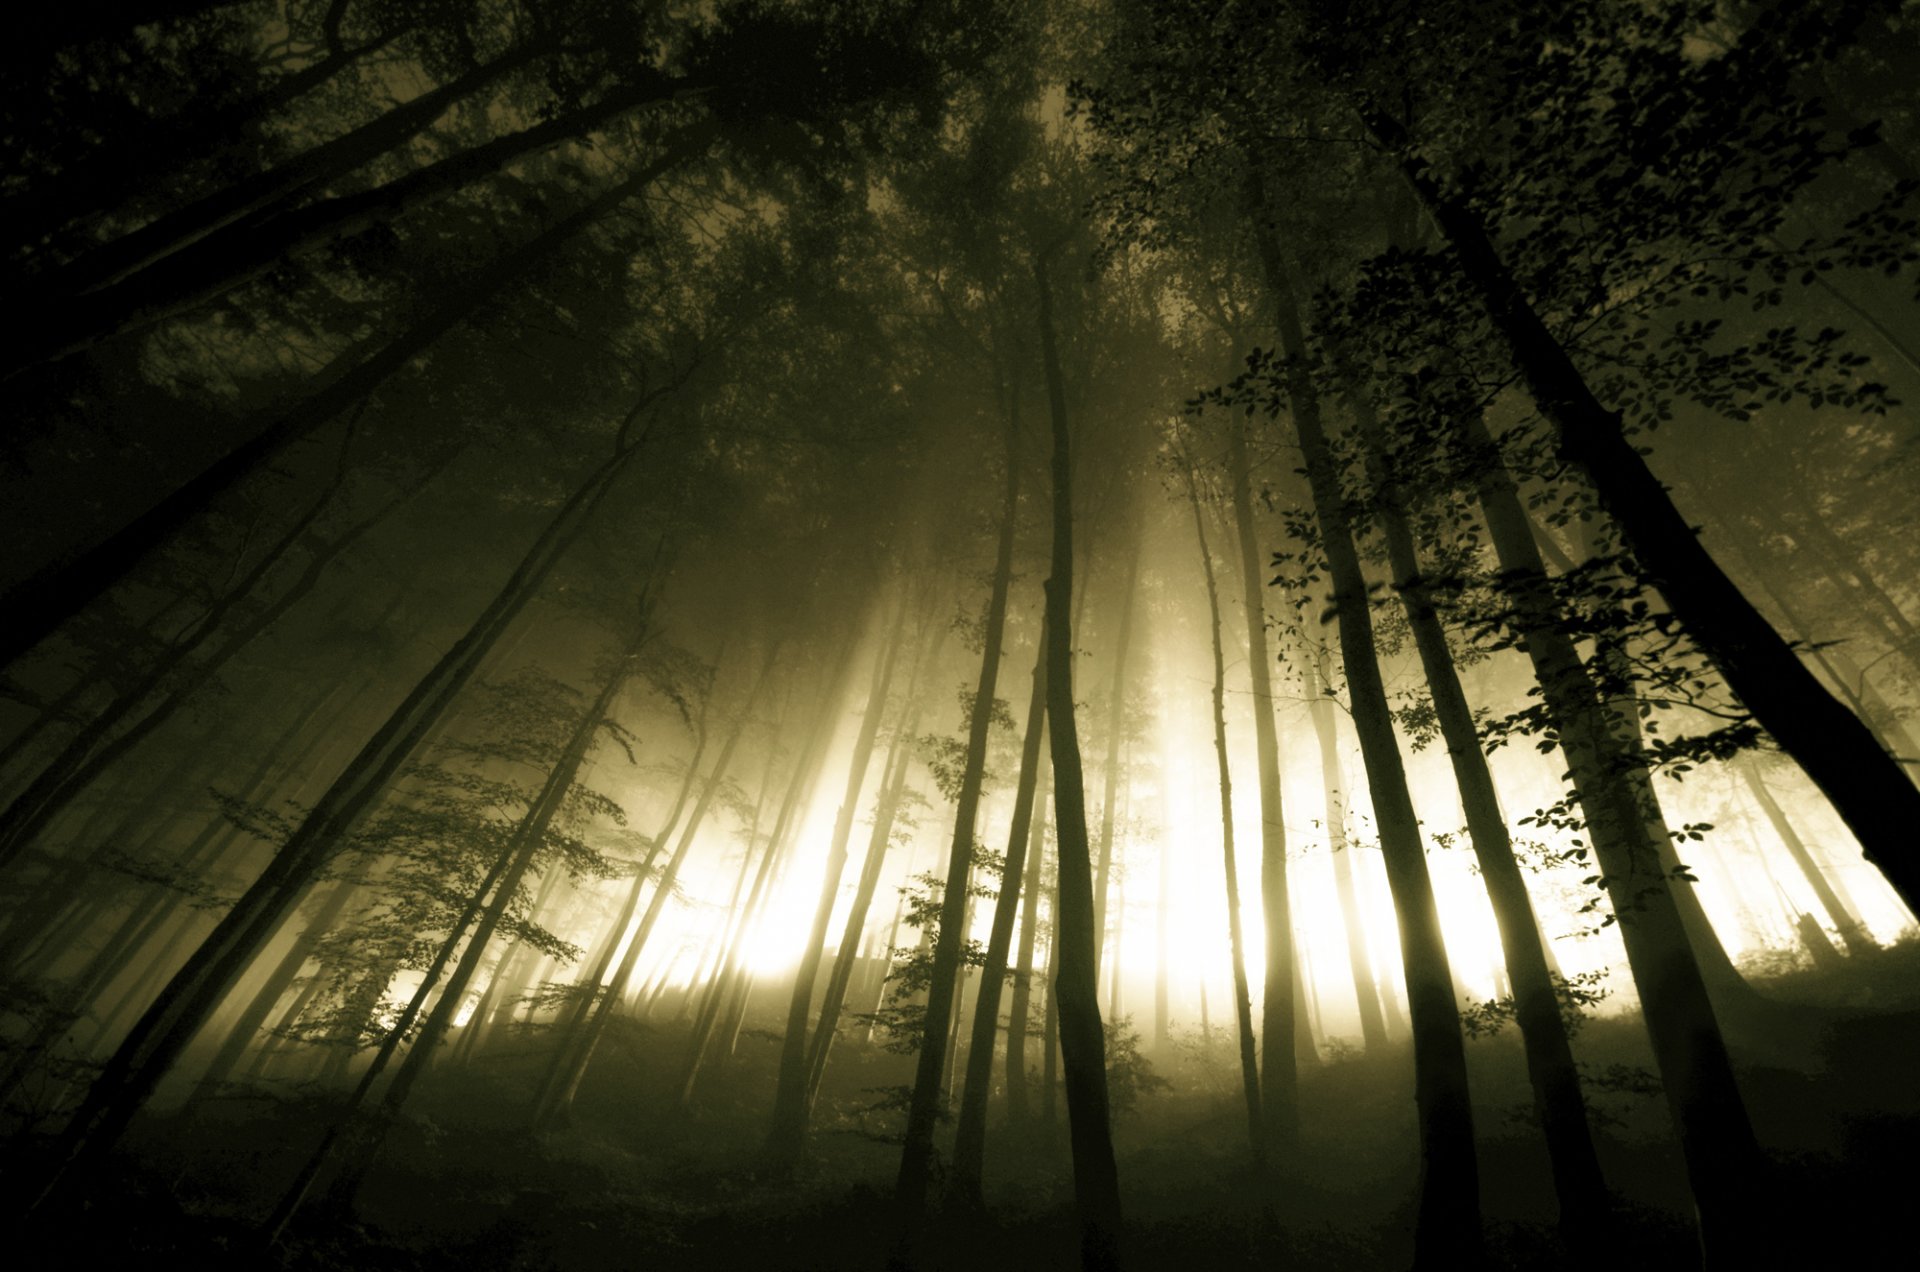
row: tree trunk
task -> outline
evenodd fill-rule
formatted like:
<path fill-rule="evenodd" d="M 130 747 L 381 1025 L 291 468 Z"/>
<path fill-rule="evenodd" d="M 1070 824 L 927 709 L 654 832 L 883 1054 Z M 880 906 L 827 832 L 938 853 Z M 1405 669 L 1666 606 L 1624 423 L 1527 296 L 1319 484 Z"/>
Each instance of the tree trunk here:
<path fill-rule="evenodd" d="M 127 753 L 175 715 L 239 653 L 314 590 L 334 562 L 416 494 L 443 468 L 442 462 L 395 500 L 348 528 L 312 553 L 301 574 L 261 609 L 228 632 L 204 659 L 188 663 L 235 605 L 247 597 L 324 510 L 339 479 L 228 593 L 202 615 L 194 632 L 181 637 L 81 730 L 24 793 L 0 816 L 0 865 L 18 853 Z M 151 700 L 148 711 L 115 735 L 114 728 Z"/>
<path fill-rule="evenodd" d="M 1769 790 L 1754 761 L 1749 758 L 1736 762 L 1745 783 L 1811 888 L 1851 956 L 1860 957 L 1876 952 L 1878 948 L 1860 920 L 1846 906 Z"/>
<path fill-rule="evenodd" d="M 1194 521 L 1207 592 L 1213 664 L 1212 721 L 1221 815 L 1223 859 L 1235 1018 L 1250 1149 L 1257 1166 L 1266 1169 L 1268 1142 L 1263 1126 L 1262 1098 L 1245 953 L 1234 827 L 1232 789 L 1225 715 L 1224 647 L 1218 589 L 1197 491 L 1190 463 L 1186 471 L 1187 490 Z M 1203 1034 L 1211 1040 L 1202 985 Z"/>
<path fill-rule="evenodd" d="M 629 110 L 670 97 L 671 87 L 652 83 L 621 88 L 592 105 L 488 141 L 364 191 L 321 199 L 302 206 L 242 219 L 166 255 L 116 283 L 98 287 L 69 299 L 48 298 L 45 310 L 46 325 L 36 338 L 0 361 L 0 380 L 36 365 L 66 357 L 113 338 L 126 336 L 190 311 L 271 272 L 293 255 L 325 246 L 451 196 L 521 160 L 538 156 L 610 123 Z M 711 142 L 716 132 L 710 124 L 693 124 L 655 162 L 615 188 L 645 184 Z"/>
<path fill-rule="evenodd" d="M 270 116 L 394 43 L 405 31 L 396 29 L 352 48 L 340 48 L 312 64 L 285 75 L 249 97 L 208 112 L 153 122 L 134 134 L 107 141 L 65 167 L 30 197 L 15 202 L 29 205 L 5 210 L 6 243 L 35 246 L 65 230 L 87 231 L 100 217 L 118 212 L 144 194 L 163 188 L 196 165 L 226 154 L 247 139 L 247 126 L 265 122 Z"/>
<path fill-rule="evenodd" d="M 1112 873 L 1116 804 L 1121 792 L 1123 779 L 1122 746 L 1126 735 L 1125 672 L 1131 641 L 1141 551 L 1141 536 L 1135 531 L 1128 555 L 1128 566 L 1120 597 L 1120 617 L 1114 643 L 1112 678 L 1108 701 L 1103 803 L 1099 834 L 1095 886 L 1095 923 L 1103 951 L 1107 940 L 1108 906 Z"/>
<path fill-rule="evenodd" d="M 1096 926 L 1082 772 L 1073 701 L 1071 604 L 1073 581 L 1072 503 L 1070 430 L 1053 323 L 1050 285 L 1044 259 L 1035 261 L 1041 342 L 1052 428 L 1052 571 L 1046 585 L 1047 657 L 1047 713 L 1054 785 L 1058 873 L 1053 997 L 1057 999 L 1069 1117 L 1069 1134 L 1084 1272 L 1106 1272 L 1120 1267 L 1122 1222 L 1117 1170 L 1112 1143 L 1103 1030 L 1098 1005 L 1097 963 L 1100 934 Z"/>
<path fill-rule="evenodd" d="M 1029 839 L 1026 851 L 1031 878 L 1024 890 L 1020 937 L 1012 987 L 1007 1038 L 1006 1093 L 1008 1122 L 1015 1126 L 1024 1125 L 1029 1116 L 1027 1055 L 1040 896 L 1045 889 L 1045 831 L 1051 774 L 1044 751 L 1037 759 L 1036 784 L 1029 823 Z"/>
<path fill-rule="evenodd" d="M 744 961 L 744 942 L 771 893 L 784 850 L 808 801 L 823 753 L 831 738 L 829 704 L 838 701 L 844 675 L 851 664 L 851 647 L 844 648 L 828 680 L 790 777 L 775 824 L 721 969 L 696 1018 L 679 1087 L 678 1103 L 690 1108 L 698 1079 L 715 1036 L 730 1036 L 738 1021 L 728 1018 L 738 1001 L 742 1005 L 752 976 Z"/>
<path fill-rule="evenodd" d="M 1345 794 L 1340 762 L 1334 700 L 1330 693 L 1324 646 L 1318 646 L 1301 658 L 1310 715 L 1318 743 L 1325 795 L 1327 826 L 1337 893 L 1341 904 L 1347 944 L 1349 970 L 1353 982 L 1361 1022 L 1363 1047 L 1370 1050 L 1387 1043 L 1386 1027 L 1360 905 L 1353 858 L 1358 849 L 1347 838 Z"/>
<path fill-rule="evenodd" d="M 736 749 L 752 717 L 753 709 L 771 674 L 781 646 L 777 640 L 771 644 L 734 727 L 721 750 L 654 889 L 650 900 L 609 984 L 602 988 L 597 978 L 591 983 L 574 1028 L 561 1034 L 560 1046 L 536 1099 L 531 1121 L 536 1130 L 548 1128 L 565 1121 L 613 1010 L 623 996 L 639 958 L 672 894 L 672 888 L 731 764 Z"/>
<path fill-rule="evenodd" d="M 906 711 L 891 746 L 863 867 L 828 984 L 808 1057 L 806 1100 L 810 1108 L 816 1098 L 852 979 L 860 942 L 890 844 L 893 825 L 904 796 L 912 758 L 913 731 L 920 714 L 914 698 L 915 686 L 909 686 Z"/>
<path fill-rule="evenodd" d="M 162 260 L 240 222 L 280 213 L 300 195 L 322 189 L 419 136 L 458 102 L 482 92 L 554 48 L 550 42 L 530 41 L 333 139 L 317 145 L 268 170 L 252 174 L 180 208 L 167 212 L 91 251 L 54 273 L 38 291 L 49 298 L 71 298 L 113 286 Z"/>
<path fill-rule="evenodd" d="M 1262 1007 L 1262 1130 L 1267 1139 L 1265 1158 L 1276 1163 L 1286 1159 L 1298 1134 L 1298 1069 L 1293 1042 L 1296 1030 L 1290 897 L 1287 883 L 1286 840 L 1263 600 L 1264 584 L 1253 519 L 1249 464 L 1244 433 L 1237 425 L 1229 424 L 1228 476 L 1236 533 L 1247 634 L 1262 829 L 1261 888 L 1266 954 Z"/>

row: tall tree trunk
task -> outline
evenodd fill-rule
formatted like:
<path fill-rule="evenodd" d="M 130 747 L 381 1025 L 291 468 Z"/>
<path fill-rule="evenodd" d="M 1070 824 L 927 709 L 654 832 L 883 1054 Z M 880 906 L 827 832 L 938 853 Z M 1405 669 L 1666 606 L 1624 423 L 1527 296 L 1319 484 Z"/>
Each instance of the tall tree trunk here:
<path fill-rule="evenodd" d="M 1218 776 L 1224 872 L 1235 1019 L 1250 1148 L 1255 1161 L 1264 1171 L 1269 1144 L 1263 1126 L 1262 1097 L 1245 952 L 1234 826 L 1232 788 L 1225 714 L 1225 666 L 1220 605 L 1213 560 L 1190 462 L 1185 475 L 1207 591 L 1213 670 L 1211 698 L 1213 737 Z M 1211 1034 L 1206 1021 L 1203 983 L 1203 1034 Z"/>
<path fill-rule="evenodd" d="M 1108 906 L 1112 874 L 1116 807 L 1122 791 L 1123 777 L 1122 749 L 1126 732 L 1125 675 L 1134 618 L 1135 596 L 1142 552 L 1141 536 L 1137 531 L 1131 534 L 1127 571 L 1120 596 L 1120 616 L 1113 647 L 1113 668 L 1108 700 L 1103 804 L 1099 831 L 1095 885 L 1095 922 L 1103 951 L 1107 940 Z"/>
<path fill-rule="evenodd" d="M 5 225 L 4 238 L 9 244 L 36 245 L 66 229 L 84 232 L 94 227 L 102 216 L 119 212 L 143 194 L 162 188 L 196 165 L 227 154 L 249 139 L 248 127 L 262 123 L 299 98 L 320 89 L 367 58 L 384 50 L 406 33 L 398 27 L 351 48 L 337 47 L 324 58 L 286 74 L 247 98 L 204 112 L 187 111 L 174 118 L 155 121 L 132 134 L 108 140 L 72 163 L 0 215 Z"/>
<path fill-rule="evenodd" d="M 281 212 L 300 195 L 324 188 L 417 137 L 456 104 L 487 89 L 555 48 L 551 41 L 532 40 L 335 138 L 321 143 L 269 169 L 248 176 L 152 220 L 92 250 L 50 276 L 42 292 L 51 297 L 75 297 L 117 284 L 143 269 L 245 219 Z"/>
<path fill-rule="evenodd" d="M 1296 1031 L 1291 912 L 1287 876 L 1285 828 L 1264 608 L 1264 582 L 1253 519 L 1249 464 L 1244 433 L 1237 425 L 1229 425 L 1228 479 L 1236 533 L 1247 634 L 1262 832 L 1261 889 L 1266 955 L 1262 1004 L 1262 1132 L 1267 1138 L 1266 1158 L 1276 1162 L 1285 1160 L 1298 1134 L 1298 1069 L 1293 1042 Z"/>
<path fill-rule="evenodd" d="M 1425 857 L 1425 847 L 1410 794 L 1375 647 L 1368 588 L 1353 537 L 1341 475 L 1321 419 L 1318 392 L 1306 362 L 1307 353 L 1289 271 L 1256 202 L 1256 234 L 1280 329 L 1289 406 L 1301 446 L 1332 590 L 1329 604 L 1335 616 L 1348 692 L 1398 922 L 1413 1038 L 1421 1157 L 1420 1197 L 1415 1237 L 1415 1268 L 1455 1267 L 1480 1261 L 1482 1242 L 1477 1163 L 1464 1048 L 1452 974 Z"/>
<path fill-rule="evenodd" d="M 964 769 L 958 795 L 926 1002 L 926 1013 L 894 1196 L 901 1229 L 901 1250 L 916 1250 L 925 1218 L 934 1151 L 933 1134 L 943 1101 L 942 1078 L 946 1064 L 948 1032 L 956 1003 L 968 905 L 967 883 L 974 859 L 976 824 L 998 677 L 1012 569 L 1019 496 L 1019 416 L 1017 390 L 1007 398 L 1004 489 L 995 565 L 983 630 L 984 640 L 980 671 L 972 705 Z"/>
<path fill-rule="evenodd" d="M 1716 520 L 1730 544 L 1803 645 L 1803 652 L 1817 664 L 1854 711 L 1875 730 L 1883 745 L 1896 752 L 1899 762 L 1920 777 L 1920 741 L 1897 711 L 1878 694 L 1841 650 L 1823 642 L 1805 613 L 1773 579 L 1777 568 L 1746 518 L 1734 514 L 1701 483 L 1691 489 Z"/>
<path fill-rule="evenodd" d="M 330 501 L 333 486 L 221 600 L 206 610 L 193 633 L 181 637 L 79 732 L 33 784 L 0 815 L 0 864 L 17 854 L 131 750 L 172 718 L 237 655 L 315 589 L 337 559 L 414 497 L 445 465 L 442 461 L 398 497 L 312 552 L 301 573 L 253 615 L 222 633 L 220 625 L 234 606 L 251 593 Z M 222 637 L 202 659 L 192 658 L 216 632 Z M 113 731 L 143 706 L 148 710 L 117 733 Z"/>
<path fill-rule="evenodd" d="M 1867 726 L 1830 694 L 1713 560 L 1623 430 L 1620 415 L 1605 407 L 1540 317 L 1502 259 L 1478 213 L 1444 192 L 1398 122 L 1368 103 L 1362 117 L 1376 138 L 1398 157 L 1404 174 L 1451 247 L 1543 414 L 1556 426 L 1561 456 L 1585 473 L 1631 547 L 1641 569 L 1741 701 L 1824 792 L 1863 848 L 1910 908 L 1920 912 L 1920 852 L 1914 845 L 1913 827 L 1920 824 L 1920 792 Z"/>
<path fill-rule="evenodd" d="M 738 1022 L 728 1017 L 742 1003 L 752 975 L 745 961 L 745 942 L 774 888 L 775 874 L 795 827 L 808 802 L 824 750 L 831 740 L 829 704 L 838 701 L 844 676 L 851 663 L 851 644 L 843 650 L 824 688 L 789 779 L 768 845 L 757 871 L 721 971 L 707 995 L 694 1025 L 679 1086 L 678 1100 L 682 1107 L 690 1107 L 697 1082 L 716 1037 L 730 1037 Z"/>
<path fill-rule="evenodd" d="M 1057 999 L 1069 1117 L 1069 1134 L 1084 1272 L 1103 1272 L 1120 1267 L 1122 1216 L 1111 1130 L 1103 1030 L 1098 1005 L 1097 967 L 1099 934 L 1095 921 L 1083 778 L 1073 702 L 1072 653 L 1073 528 L 1070 431 L 1052 314 L 1052 298 L 1045 260 L 1035 261 L 1041 343 L 1052 427 L 1052 570 L 1046 584 L 1047 660 L 1047 713 L 1054 785 L 1058 872 L 1053 999 Z"/>
<path fill-rule="evenodd" d="M 1026 879 L 1026 865 L 1045 725 L 1046 691 L 1046 631 L 1043 623 L 1035 667 L 1003 872 L 974 1008 L 973 1025 L 949 1182 L 963 1204 L 979 1209 L 984 1207 L 983 1181 L 987 1116 L 1001 995 L 1004 986 L 1022 895 L 1036 890 Z"/>

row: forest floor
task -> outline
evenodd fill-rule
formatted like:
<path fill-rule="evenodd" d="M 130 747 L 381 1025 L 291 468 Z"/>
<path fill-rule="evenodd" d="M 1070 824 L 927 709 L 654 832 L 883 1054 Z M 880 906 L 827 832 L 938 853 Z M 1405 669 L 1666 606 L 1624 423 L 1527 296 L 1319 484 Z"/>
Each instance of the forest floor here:
<path fill-rule="evenodd" d="M 672 1106 L 682 1029 L 633 1023 L 603 1048 L 566 1129 L 534 1137 L 521 1122 L 544 1055 L 539 1034 L 517 1036 L 423 1086 L 417 1113 L 398 1128 L 350 1223 L 304 1214 L 277 1248 L 264 1247 L 257 1223 L 329 1118 L 333 1097 L 291 1084 L 237 1090 L 194 1116 L 150 1115 L 82 1215 L 48 1216 L 22 1237 L 67 1267 L 150 1266 L 164 1259 L 191 1267 L 596 1272 L 615 1269 L 879 1269 L 893 1241 L 887 1196 L 897 1158 L 888 1099 L 909 1074 L 909 1058 L 850 1043 L 836 1049 L 806 1165 L 786 1175 L 765 1170 L 760 1153 L 779 1043 L 770 1032 L 748 1028 L 731 1062 L 706 1079 L 695 1110 Z M 1264 1189 L 1250 1167 L 1228 1040 L 1217 1030 L 1211 1052 L 1186 1033 L 1156 1063 L 1170 1087 L 1144 1091 L 1116 1124 L 1130 1270 L 1283 1267 L 1362 1272 L 1407 1266 L 1417 1165 L 1410 1052 L 1403 1046 L 1336 1058 L 1303 1075 L 1301 1141 L 1295 1166 Z M 1755 979 L 1769 1002 L 1736 1029 L 1736 1063 L 1756 1128 L 1776 1167 L 1776 1199 L 1754 1198 L 1753 1223 L 1774 1225 L 1781 1266 L 1833 1267 L 1868 1257 L 1890 1217 L 1907 1212 L 1920 1097 L 1920 945 L 1910 942 L 1857 967 Z M 1636 1015 L 1593 1018 L 1575 1040 L 1590 1086 L 1603 1165 L 1617 1195 L 1620 1229 L 1606 1250 L 1610 1266 L 1685 1267 L 1695 1260 L 1683 1174 Z M 1047 1123 L 1037 1111 L 1027 1126 L 995 1125 L 989 1144 L 987 1212 L 936 1215 L 928 1265 L 946 1269 L 1068 1269 L 1078 1263 L 1063 1122 Z M 1533 1128 L 1519 1044 L 1511 1029 L 1469 1044 L 1491 1267 L 1546 1270 L 1572 1264 L 1555 1233 L 1549 1161 Z M 17 1160 L 35 1146 L 20 1136 L 7 1152 Z"/>

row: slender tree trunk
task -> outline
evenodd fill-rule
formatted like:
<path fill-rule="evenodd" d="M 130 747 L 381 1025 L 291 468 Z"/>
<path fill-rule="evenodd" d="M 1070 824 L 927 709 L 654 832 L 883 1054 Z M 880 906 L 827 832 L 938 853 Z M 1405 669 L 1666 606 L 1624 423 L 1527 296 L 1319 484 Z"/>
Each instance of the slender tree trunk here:
<path fill-rule="evenodd" d="M 49 277 L 46 295 L 72 297 L 106 288 L 243 220 L 280 211 L 303 193 L 321 189 L 418 136 L 460 101 L 484 91 L 553 49 L 551 42 L 529 41 L 441 86 L 419 96 L 338 137 L 319 144 L 270 169 L 253 174 L 154 219 L 89 252 Z"/>
<path fill-rule="evenodd" d="M 745 942 L 773 890 L 775 874 L 797 821 L 808 801 L 824 751 L 830 740 L 828 704 L 838 700 L 844 674 L 851 665 L 851 646 L 844 649 L 825 687 L 787 785 L 782 804 L 721 971 L 696 1018 L 679 1087 L 679 1103 L 684 1109 L 692 1104 L 694 1090 L 716 1035 L 730 1037 L 738 1022 L 728 1018 L 737 1002 L 743 1006 L 752 975 L 745 962 Z"/>
<path fill-rule="evenodd" d="M 1072 679 L 1073 530 L 1070 430 L 1053 323 L 1051 291 L 1044 260 L 1035 261 L 1041 343 L 1052 427 L 1053 538 L 1050 576 L 1046 584 L 1047 648 L 1047 710 L 1052 768 L 1054 775 L 1058 874 L 1053 997 L 1057 999 L 1069 1115 L 1069 1134 L 1084 1272 L 1103 1272 L 1121 1267 L 1122 1212 L 1111 1132 L 1103 1029 L 1098 1006 L 1098 942 L 1085 811 L 1084 783 L 1075 719 Z"/>
<path fill-rule="evenodd" d="M 190 1111 L 216 1095 L 258 1037 L 270 1013 L 291 988 L 326 933 L 332 930 L 351 902 L 360 892 L 360 887 L 350 880 L 334 885 L 313 912 L 308 922 L 226 1030 L 224 1039 L 198 1080 L 188 1105 Z"/>
<path fill-rule="evenodd" d="M 1335 706 L 1329 688 L 1324 646 L 1301 657 L 1310 714 L 1319 748 L 1326 803 L 1326 818 L 1336 886 L 1342 910 L 1347 943 L 1348 962 L 1361 1020 L 1363 1046 L 1368 1050 L 1384 1045 L 1388 1038 L 1359 899 L 1353 859 L 1358 849 L 1347 839 L 1345 794 L 1339 755 Z"/>
<path fill-rule="evenodd" d="M 591 1005 L 592 1011 L 578 1020 L 577 1027 L 561 1035 L 561 1044 L 535 1103 L 532 1118 L 534 1129 L 547 1129 L 566 1119 L 615 1006 L 624 995 L 639 958 L 667 904 L 680 871 L 730 767 L 735 752 L 778 657 L 780 642 L 770 644 L 764 661 L 742 707 L 738 721 L 723 747 L 654 889 L 651 898 L 609 984 L 603 988 L 596 977 L 582 1006 Z"/>
<path fill-rule="evenodd" d="M 368 190 L 326 198 L 268 215 L 245 218 L 166 255 L 118 282 L 89 290 L 69 300 L 48 300 L 44 327 L 37 336 L 0 362 L 0 378 L 151 327 L 216 299 L 272 271 L 292 256 L 392 221 L 497 175 L 512 163 L 541 155 L 611 122 L 627 111 L 671 95 L 671 89 L 636 82 L 606 95 L 600 102 L 464 150 Z M 711 142 L 715 132 L 710 124 L 691 124 L 660 159 L 620 185 L 644 184 Z"/>
<path fill-rule="evenodd" d="M 1293 1041 L 1296 1030 L 1290 897 L 1287 884 L 1286 841 L 1263 599 L 1264 588 L 1253 516 L 1246 439 L 1239 426 L 1229 425 L 1228 476 L 1235 526 L 1247 632 L 1262 833 L 1261 888 L 1266 954 L 1262 1007 L 1262 1132 L 1267 1136 L 1266 1158 L 1277 1163 L 1287 1158 L 1298 1129 L 1298 1070 Z"/>
<path fill-rule="evenodd" d="M 892 830 L 906 790 L 907 778 L 912 764 L 915 735 L 921 715 L 920 690 L 922 670 L 934 663 L 947 631 L 941 627 L 923 656 L 916 660 L 883 771 L 882 788 L 874 810 L 873 827 L 857 888 L 849 911 L 807 1059 L 807 1100 L 809 1108 L 817 1097 L 828 1058 L 835 1039 L 839 1018 L 851 983 L 863 933 L 892 838 Z M 885 973 L 881 974 L 876 992 L 884 991 Z M 891 934 L 882 958 L 890 958 Z M 894 925 L 896 934 L 900 916 L 897 910 Z"/>
<path fill-rule="evenodd" d="M 1106 941 L 1108 900 L 1112 875 L 1116 805 L 1121 793 L 1123 777 L 1122 748 L 1126 733 L 1125 674 L 1132 633 L 1137 583 L 1142 552 L 1140 534 L 1133 533 L 1127 571 L 1120 598 L 1120 617 L 1114 643 L 1114 664 L 1108 703 L 1103 805 L 1099 832 L 1095 888 L 1095 923 L 1104 949 Z"/>
<path fill-rule="evenodd" d="M 1207 591 L 1213 667 L 1211 700 L 1214 749 L 1218 775 L 1224 872 L 1235 1019 L 1250 1148 L 1256 1163 L 1264 1172 L 1269 1144 L 1263 1125 L 1262 1097 L 1245 952 L 1234 826 L 1232 787 L 1225 714 L 1225 670 L 1221 615 L 1215 571 L 1191 466 L 1187 467 L 1186 480 Z M 1203 1033 L 1210 1039 L 1210 1028 L 1206 1021 L 1203 983 Z"/>
<path fill-rule="evenodd" d="M 323 59 L 285 75 L 250 97 L 205 113 L 188 112 L 177 118 L 153 122 L 131 135 L 109 140 L 62 170 L 32 196 L 21 199 L 4 213 L 7 243 L 34 246 L 64 230 L 86 231 L 144 194 L 163 187 L 200 163 L 222 156 L 247 140 L 249 127 L 266 121 L 274 114 L 394 43 L 405 31 L 396 29 L 352 48 L 338 48 Z"/>
<path fill-rule="evenodd" d="M 1045 889 L 1045 832 L 1050 781 L 1045 753 L 1037 757 L 1036 786 L 1032 802 L 1027 851 L 1031 881 L 1024 889 L 1020 936 L 1009 1011 L 1006 1078 L 1007 1115 L 1010 1125 L 1023 1126 L 1029 1116 L 1027 1055 L 1040 896 Z"/>
<path fill-rule="evenodd" d="M 1797 832 L 1780 807 L 1751 759 L 1744 759 L 1735 763 L 1749 790 L 1816 896 L 1850 955 L 1860 957 L 1876 952 L 1878 948 L 1858 917 L 1852 913 L 1837 893 Z"/>
<path fill-rule="evenodd" d="M 411 499 L 427 483 L 423 480 L 372 515 L 353 525 L 311 555 L 300 575 L 245 621 L 230 629 L 205 657 L 190 661 L 234 605 L 251 593 L 331 500 L 332 487 L 231 591 L 204 614 L 196 632 L 173 645 L 95 717 L 0 818 L 0 864 L 19 852 L 123 757 L 173 717 L 239 653 L 314 590 L 336 560 Z M 145 704 L 148 710 L 117 733 L 112 731 Z M 442 468 L 442 463 L 427 473 L 427 481 Z"/>
<path fill-rule="evenodd" d="M 1914 846 L 1913 827 L 1920 824 L 1920 792 L 1867 726 L 1831 695 L 1725 574 L 1697 538 L 1622 427 L 1620 416 L 1605 407 L 1539 316 L 1500 256 L 1477 212 L 1444 193 L 1397 121 L 1369 105 L 1363 114 L 1373 135 L 1399 157 L 1404 174 L 1451 247 L 1542 411 L 1557 429 L 1561 455 L 1585 473 L 1630 545 L 1639 566 L 1740 700 L 1825 793 L 1872 861 L 1912 910 L 1920 911 L 1920 851 Z"/>

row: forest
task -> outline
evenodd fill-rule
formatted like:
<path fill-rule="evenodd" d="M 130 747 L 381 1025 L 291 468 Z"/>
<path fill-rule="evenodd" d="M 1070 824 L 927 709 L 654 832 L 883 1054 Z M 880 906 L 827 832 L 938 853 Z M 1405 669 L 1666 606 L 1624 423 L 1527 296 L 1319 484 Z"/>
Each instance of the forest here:
<path fill-rule="evenodd" d="M 1767 1269 L 1898 1265 L 1920 1143 L 1920 365 L 1920 2 L 1906 0 L 69 0 L 17 7 L 0 61 L 0 264 L 17 326 L 0 353 L 0 1204 L 20 1266 L 361 1270 L 878 1269 Z"/>

